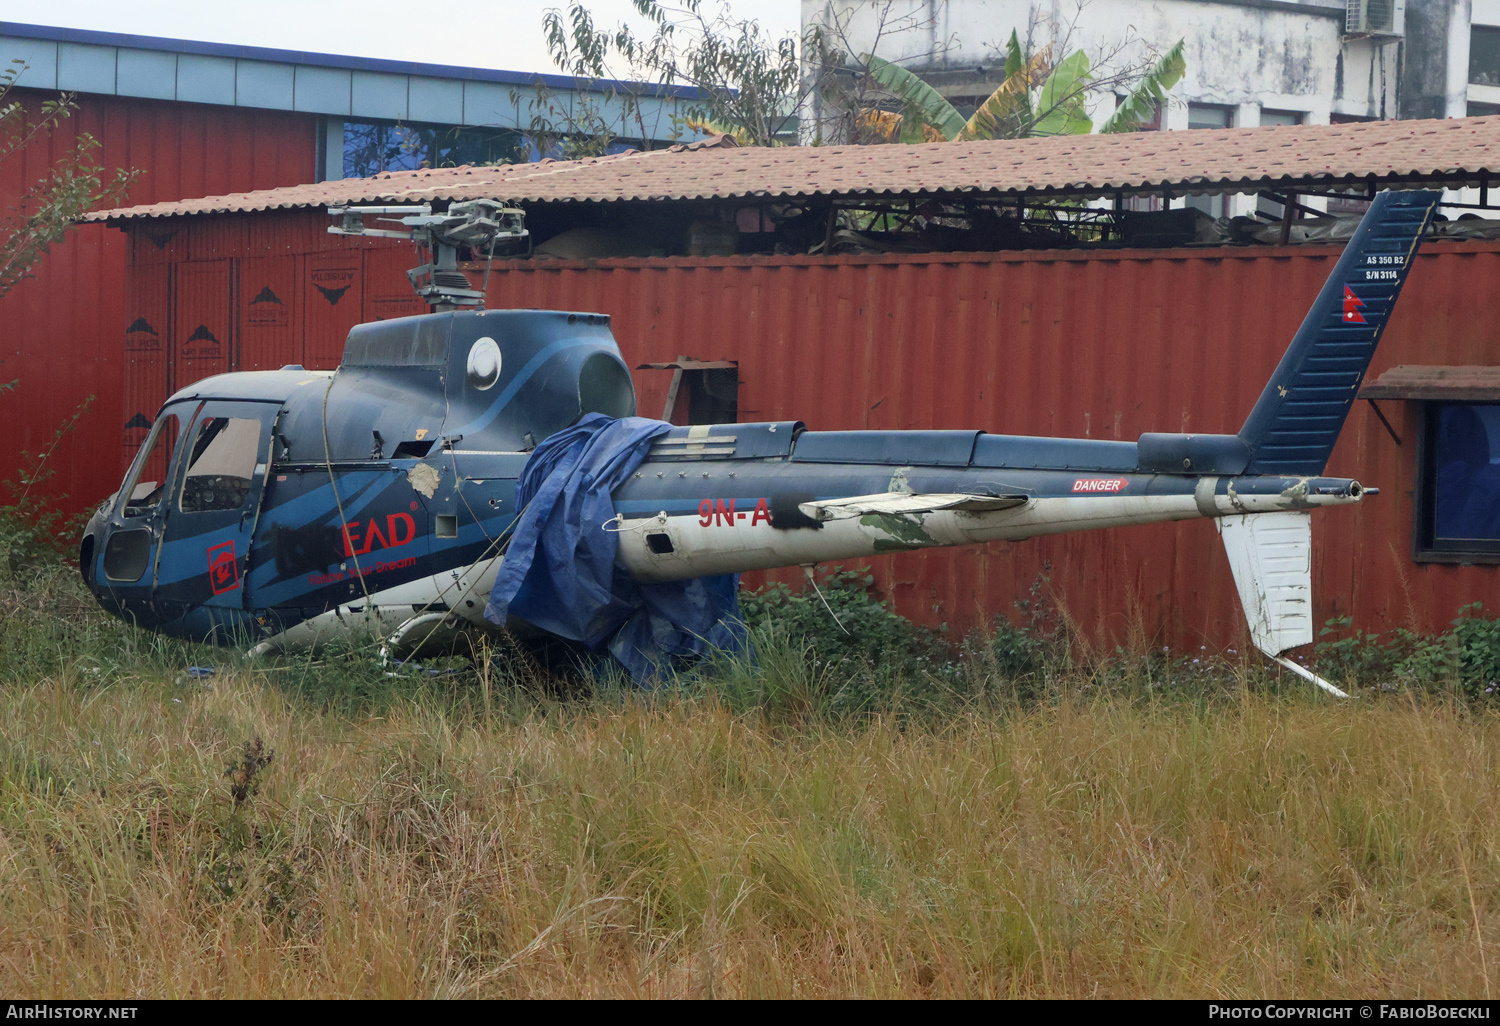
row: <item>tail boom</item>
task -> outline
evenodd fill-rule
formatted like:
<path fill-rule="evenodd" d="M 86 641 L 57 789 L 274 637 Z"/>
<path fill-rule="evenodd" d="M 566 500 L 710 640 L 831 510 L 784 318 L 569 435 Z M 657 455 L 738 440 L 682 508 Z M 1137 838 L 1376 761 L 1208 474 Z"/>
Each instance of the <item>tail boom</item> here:
<path fill-rule="evenodd" d="M 1021 541 L 1036 536 L 1152 523 L 1310 509 L 1359 502 L 1364 490 L 1357 481 L 1319 478 L 1145 476 L 1127 479 L 1119 494 L 1064 495 L 1077 476 L 1069 473 L 1047 488 L 1048 474 L 1028 474 L 1029 488 L 1007 493 L 990 474 L 929 468 L 926 477 L 942 481 L 943 491 L 860 496 L 853 499 L 808 499 L 798 504 L 796 527 L 757 512 L 779 505 L 774 496 L 753 495 L 755 473 L 742 465 L 736 480 L 742 490 L 735 499 L 694 501 L 665 495 L 653 502 L 640 487 L 631 487 L 628 499 L 617 494 L 618 516 L 609 529 L 619 532 L 618 561 L 638 580 L 659 581 L 793 566 L 927 548 L 980 544 L 996 540 Z M 728 478 L 710 464 L 709 479 Z M 775 478 L 766 479 L 767 491 L 775 487 Z"/>

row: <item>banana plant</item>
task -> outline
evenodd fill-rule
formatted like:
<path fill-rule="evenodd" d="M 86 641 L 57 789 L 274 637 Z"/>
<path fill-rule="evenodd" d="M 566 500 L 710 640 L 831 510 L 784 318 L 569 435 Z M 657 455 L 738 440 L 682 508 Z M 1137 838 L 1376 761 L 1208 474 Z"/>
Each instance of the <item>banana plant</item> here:
<path fill-rule="evenodd" d="M 861 124 L 888 139 L 910 142 L 929 140 L 935 135 L 946 141 L 1085 134 L 1096 130 L 1085 108 L 1085 89 L 1093 77 L 1088 56 L 1081 49 L 1052 64 L 1050 46 L 1027 58 L 1014 30 L 1006 46 L 1005 79 L 967 121 L 940 93 L 909 70 L 870 54 L 863 57 L 872 80 L 902 101 L 902 113 L 861 111 Z M 1098 129 L 1099 133 L 1131 131 L 1150 118 L 1153 109 L 1185 74 L 1184 41 L 1180 40 L 1151 67 L 1120 106 Z"/>
<path fill-rule="evenodd" d="M 1167 92 L 1185 75 L 1184 40 L 1180 40 L 1162 56 L 1099 129 L 1100 134 L 1132 131 L 1151 119 L 1158 104 L 1165 102 Z"/>

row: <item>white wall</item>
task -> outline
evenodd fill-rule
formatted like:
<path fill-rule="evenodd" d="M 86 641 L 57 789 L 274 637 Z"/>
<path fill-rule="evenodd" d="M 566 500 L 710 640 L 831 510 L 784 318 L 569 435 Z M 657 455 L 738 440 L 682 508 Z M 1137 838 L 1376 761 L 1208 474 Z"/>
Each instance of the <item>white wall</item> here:
<path fill-rule="evenodd" d="M 1025 38 L 1029 26 L 1038 45 L 1062 35 L 1077 20 L 1066 46 L 1096 55 L 1133 39 L 1121 58 L 1140 62 L 1151 43 L 1158 51 L 1186 38 L 1187 75 L 1172 94 L 1175 101 L 1233 106 L 1243 116 L 1256 107 L 1304 112 L 1308 123 L 1326 123 L 1331 113 L 1377 116 L 1394 112 L 1396 45 L 1378 46 L 1367 40 L 1342 41 L 1344 4 L 1315 0 L 1313 5 L 1328 8 L 1332 16 L 1204 0 L 1092 0 L 1081 10 L 1068 0 L 802 0 L 803 24 L 830 23 L 832 11 L 849 12 L 849 42 L 855 55 L 876 46 L 879 56 L 917 66 L 927 65 L 933 53 L 947 49 L 936 63 L 953 68 L 994 64 L 1013 27 Z M 887 33 L 876 42 L 881 11 L 887 12 Z M 1498 6 L 1500 0 L 1475 0 Z"/>

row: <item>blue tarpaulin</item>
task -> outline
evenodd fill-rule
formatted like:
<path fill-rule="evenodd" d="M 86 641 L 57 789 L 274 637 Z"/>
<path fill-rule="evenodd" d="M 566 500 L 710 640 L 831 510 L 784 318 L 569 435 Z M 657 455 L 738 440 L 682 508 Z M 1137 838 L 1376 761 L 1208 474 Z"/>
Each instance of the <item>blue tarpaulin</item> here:
<path fill-rule="evenodd" d="M 538 445 L 521 473 L 516 502 L 521 512 L 484 614 L 489 621 L 501 625 L 512 615 L 559 636 L 614 654 L 638 684 L 652 684 L 659 676 L 714 649 L 747 653 L 749 645 L 738 602 L 738 575 L 721 575 L 662 583 L 639 583 L 615 563 L 617 536 L 603 526 L 616 517 L 610 493 L 626 481 L 644 459 L 654 438 L 672 429 L 669 423 L 642 418 L 617 419 L 590 413 L 573 426 L 551 436 Z"/>

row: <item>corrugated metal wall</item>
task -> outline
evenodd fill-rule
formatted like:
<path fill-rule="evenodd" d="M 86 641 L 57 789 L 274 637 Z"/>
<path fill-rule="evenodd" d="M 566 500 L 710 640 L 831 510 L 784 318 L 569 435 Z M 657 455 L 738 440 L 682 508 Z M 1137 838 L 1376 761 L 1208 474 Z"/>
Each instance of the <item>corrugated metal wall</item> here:
<path fill-rule="evenodd" d="M 630 364 L 687 356 L 740 362 L 742 420 L 803 419 L 816 428 L 951 428 L 1133 440 L 1146 430 L 1220 432 L 1237 430 L 1332 265 L 1337 248 L 1243 249 L 641 260 L 517 264 L 491 274 L 489 305 L 606 311 Z M 1226 562 L 1211 524 L 1194 522 L 900 555 L 874 563 L 877 579 L 903 612 L 926 622 L 964 626 L 1013 608 L 1036 590 L 1053 596 L 1091 637 L 1121 641 L 1135 633 L 1175 647 L 1243 644 L 1243 627 Z M 346 329 L 357 320 L 419 311 L 401 272 L 413 261 L 409 246 L 328 236 L 321 214 L 303 212 L 220 218 L 135 231 L 134 294 L 146 305 L 164 280 L 182 288 L 229 290 L 238 306 L 229 329 L 240 364 L 335 366 Z M 1400 447 L 1360 402 L 1335 454 L 1330 471 L 1382 487 L 1382 494 L 1353 509 L 1329 511 L 1316 520 L 1318 618 L 1349 614 L 1369 629 L 1442 626 L 1467 601 L 1500 609 L 1500 569 L 1413 563 L 1410 557 L 1416 411 L 1387 402 Z M 1500 244 L 1436 243 L 1423 248 L 1373 371 L 1399 363 L 1500 363 Z M 262 282 L 288 304 L 286 319 L 256 342 L 248 325 Z M 659 416 L 669 378 L 665 372 L 636 372 L 642 414 Z M 220 315 L 224 300 L 204 295 L 176 301 Z M 137 392 L 136 407 L 149 416 L 165 393 Z M 177 232 L 167 248 L 142 241 L 145 230 Z"/>
<path fill-rule="evenodd" d="M 121 378 L 155 394 L 165 385 L 167 369 L 161 332 L 176 311 L 162 305 L 169 294 L 165 267 L 160 282 L 141 282 L 127 317 L 126 300 L 127 241 L 119 231 L 89 224 L 77 229 L 38 264 L 35 279 L 22 283 L 0 302 L 0 382 L 20 379 L 18 390 L 0 396 L 9 429 L 0 443 L 0 479 L 11 478 L 22 463 L 21 452 L 38 453 L 49 447 L 54 430 L 90 395 L 96 397 L 75 430 L 63 439 L 50 463 L 59 472 L 42 486 L 49 494 L 68 493 L 67 508 L 78 511 L 97 502 L 119 485 L 117 466 L 123 443 L 132 450 L 144 434 L 122 401 Z M 143 171 L 127 202 L 145 203 L 310 182 L 316 178 L 317 120 L 315 116 L 97 96 L 80 96 L 80 110 L 50 139 L 39 141 L 0 165 L 0 205 L 8 207 L 71 149 L 77 133 L 88 132 L 101 142 L 96 161 L 107 167 L 130 167 Z M 15 95 L 33 104 L 45 94 L 17 90 Z"/>
<path fill-rule="evenodd" d="M 390 240 L 328 236 L 326 217 L 280 212 L 245 217 L 159 220 L 132 230 L 126 321 L 137 327 L 144 322 L 159 328 L 138 348 L 131 348 L 139 333 L 127 336 L 128 359 L 122 396 L 127 424 L 148 424 L 167 395 L 192 382 L 223 371 L 275 369 L 292 363 L 327 370 L 338 365 L 349 329 L 363 321 L 427 312 L 406 281 L 405 269 L 414 263 L 411 245 Z M 144 439 L 144 430 L 128 436 L 120 467 L 112 469 L 113 481 Z"/>

